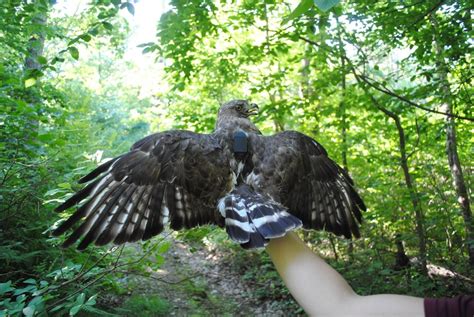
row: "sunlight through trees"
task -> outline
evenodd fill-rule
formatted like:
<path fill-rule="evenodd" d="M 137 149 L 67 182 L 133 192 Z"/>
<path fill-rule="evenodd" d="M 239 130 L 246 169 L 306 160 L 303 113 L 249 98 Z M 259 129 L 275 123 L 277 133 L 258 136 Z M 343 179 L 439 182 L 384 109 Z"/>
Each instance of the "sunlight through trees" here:
<path fill-rule="evenodd" d="M 173 264 L 168 248 L 176 241 L 186 241 L 191 251 L 222 252 L 222 261 L 229 261 L 258 300 L 273 300 L 285 315 L 303 314 L 286 290 L 265 253 L 247 253 L 228 242 L 220 228 L 204 227 L 122 248 L 93 248 L 84 253 L 59 248 L 63 238 L 51 238 L 50 231 L 61 218 L 52 210 L 78 189 L 75 181 L 99 163 L 128 149 L 133 142 L 148 134 L 169 129 L 187 129 L 197 132 L 211 132 L 219 105 L 231 99 L 249 99 L 261 106 L 256 125 L 265 133 L 294 129 L 317 139 L 337 162 L 351 173 L 369 210 L 363 214 L 362 237 L 351 242 L 324 232 L 300 232 L 306 241 L 340 271 L 359 294 L 396 293 L 430 297 L 474 292 L 474 226 L 472 216 L 473 153 L 473 78 L 472 3 L 468 1 L 316 1 L 222 1 L 200 0 L 162 2 L 117 0 L 95 0 L 88 2 L 5 0 L 0 2 L 0 251 L 0 315 L 75 315 L 81 312 L 98 315 L 110 313 L 126 315 L 127 309 L 157 305 L 164 316 L 172 307 L 157 293 L 152 304 L 133 292 L 129 276 L 152 276 L 167 261 Z M 238 312 L 238 305 L 221 306 L 217 295 L 195 281 L 182 283 L 179 293 L 189 295 L 189 312 L 217 307 L 216 313 Z M 117 298 L 122 305 L 107 305 Z M 143 31 L 152 25 L 152 35 Z"/>

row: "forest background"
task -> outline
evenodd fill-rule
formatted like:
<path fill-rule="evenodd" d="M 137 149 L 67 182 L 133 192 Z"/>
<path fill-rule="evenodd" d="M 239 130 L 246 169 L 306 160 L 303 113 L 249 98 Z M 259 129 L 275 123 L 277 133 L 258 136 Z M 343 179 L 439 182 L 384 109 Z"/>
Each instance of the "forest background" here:
<path fill-rule="evenodd" d="M 49 0 L 3 0 L 0 7 L 0 315 L 134 315 L 133 311 L 143 312 L 148 302 L 139 301 L 126 305 L 129 296 L 120 280 L 129 275 L 151 276 L 150 269 L 160 269 L 173 239 L 183 239 L 195 248 L 212 245 L 223 253 L 254 282 L 254 296 L 270 297 L 284 304 L 289 313 L 303 314 L 280 281 L 265 252 L 246 252 L 228 242 L 222 229 L 207 227 L 187 231 L 168 240 L 158 237 L 136 247 L 140 255 L 126 248 L 90 248 L 85 252 L 58 248 L 63 238 L 52 238 L 49 231 L 67 215 L 58 215 L 52 210 L 78 187 L 75 180 L 102 161 L 126 151 L 133 142 L 150 133 L 175 128 L 204 132 L 212 131 L 218 105 L 234 98 L 248 98 L 260 105 L 257 125 L 266 133 L 292 129 L 306 133 L 322 143 L 334 159 L 351 173 L 369 209 L 364 214 L 361 239 L 348 241 L 323 232 L 300 232 L 303 238 L 349 281 L 358 294 L 397 293 L 418 296 L 449 296 L 474 292 L 474 228 L 471 209 L 474 147 L 472 26 L 473 2 L 467 0 L 451 1 L 336 1 L 304 0 L 299 3 L 275 0 L 251 1 L 172 0 L 156 24 L 156 38 L 139 46 L 143 54 L 128 54 L 129 23 L 140 3 L 117 0 L 95 0 L 77 4 L 72 13 L 63 13 L 64 4 Z M 125 298 L 123 307 L 109 307 L 106 297 L 112 293 Z M 153 61 L 140 68 L 139 59 Z M 154 315 L 168 312 L 166 306 Z"/>

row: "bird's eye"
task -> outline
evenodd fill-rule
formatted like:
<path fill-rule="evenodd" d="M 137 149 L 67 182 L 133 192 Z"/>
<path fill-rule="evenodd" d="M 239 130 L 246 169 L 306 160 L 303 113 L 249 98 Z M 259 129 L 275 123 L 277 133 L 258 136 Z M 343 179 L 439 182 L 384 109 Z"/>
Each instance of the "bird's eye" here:
<path fill-rule="evenodd" d="M 242 105 L 238 105 L 237 108 L 238 111 L 240 111 L 244 108 L 243 107 Z"/>

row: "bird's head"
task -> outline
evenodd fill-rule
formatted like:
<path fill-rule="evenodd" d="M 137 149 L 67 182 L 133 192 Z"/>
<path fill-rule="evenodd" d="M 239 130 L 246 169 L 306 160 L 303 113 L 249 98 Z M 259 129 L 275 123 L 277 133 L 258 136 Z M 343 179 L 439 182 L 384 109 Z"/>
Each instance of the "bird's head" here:
<path fill-rule="evenodd" d="M 221 106 L 218 113 L 219 117 L 230 117 L 247 118 L 252 115 L 256 115 L 258 112 L 258 106 L 254 103 L 250 103 L 246 100 L 233 100 L 228 102 Z"/>

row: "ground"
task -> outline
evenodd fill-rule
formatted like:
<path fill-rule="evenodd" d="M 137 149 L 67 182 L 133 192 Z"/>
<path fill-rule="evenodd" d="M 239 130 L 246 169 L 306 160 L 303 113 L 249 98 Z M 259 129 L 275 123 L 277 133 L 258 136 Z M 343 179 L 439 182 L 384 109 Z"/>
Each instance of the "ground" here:
<path fill-rule="evenodd" d="M 124 311 L 121 315 L 128 316 L 263 316 L 295 316 L 303 313 L 289 295 L 285 297 L 275 298 L 258 296 L 267 291 L 266 286 L 258 285 L 252 278 L 252 274 L 243 274 L 241 265 L 235 265 L 240 260 L 239 255 L 222 248 L 217 249 L 201 244 L 185 242 L 175 237 L 168 238 L 171 247 L 163 254 L 164 262 L 158 269 L 150 269 L 151 277 L 136 275 L 127 275 L 119 281 L 128 292 L 114 299 L 116 305 L 122 305 L 124 310 L 141 310 L 137 314 Z M 258 258 L 250 256 L 244 264 L 258 272 L 259 268 L 253 266 L 252 258 Z M 275 287 L 274 283 L 269 280 L 268 288 Z M 260 261 L 255 261 L 255 265 L 261 265 Z"/>
<path fill-rule="evenodd" d="M 162 252 L 155 250 L 148 255 L 154 260 L 139 274 L 125 274 L 118 279 L 122 291 L 107 298 L 101 307 L 114 307 L 113 313 L 123 316 L 282 316 L 305 316 L 304 312 L 293 299 L 279 277 L 265 251 L 247 251 L 230 243 L 224 231 L 214 230 L 220 238 L 215 241 L 197 238 L 191 229 L 180 235 L 175 233 L 166 235 L 158 246 L 165 245 L 170 247 Z M 428 270 L 430 278 L 444 284 L 464 283 L 467 290 L 474 285 L 472 279 L 449 270 L 429 263 Z M 125 247 L 126 257 L 135 260 L 145 253 L 141 244 L 130 244 Z M 372 287 L 373 281 L 368 284 L 360 284 L 362 288 Z M 357 276 L 353 282 L 357 284 Z"/>

